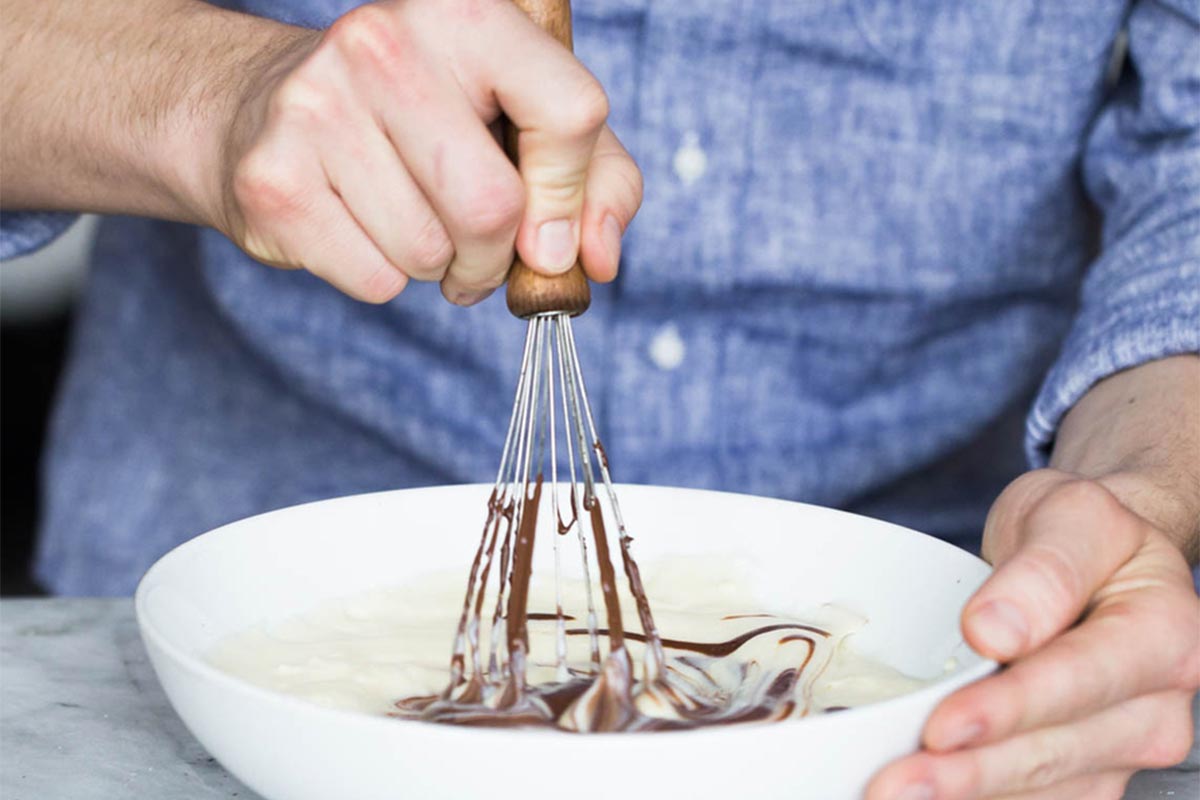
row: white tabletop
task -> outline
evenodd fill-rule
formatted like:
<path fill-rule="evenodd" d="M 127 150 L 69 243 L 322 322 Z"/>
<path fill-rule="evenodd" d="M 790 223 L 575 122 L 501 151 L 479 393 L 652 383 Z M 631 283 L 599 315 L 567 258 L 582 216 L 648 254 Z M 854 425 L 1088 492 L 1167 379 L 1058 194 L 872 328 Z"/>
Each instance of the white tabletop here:
<path fill-rule="evenodd" d="M 174 714 L 154 675 L 138 635 L 131 600 L 48 599 L 0 601 L 0 796 L 6 800 L 144 800 L 148 799 L 205 800 L 212 798 L 258 800 L 259 796 L 240 783 L 209 756 Z M 1194 800 L 1200 797 L 1200 747 L 1194 746 L 1189 758 L 1177 768 L 1140 773 L 1131 784 L 1125 800 Z"/>

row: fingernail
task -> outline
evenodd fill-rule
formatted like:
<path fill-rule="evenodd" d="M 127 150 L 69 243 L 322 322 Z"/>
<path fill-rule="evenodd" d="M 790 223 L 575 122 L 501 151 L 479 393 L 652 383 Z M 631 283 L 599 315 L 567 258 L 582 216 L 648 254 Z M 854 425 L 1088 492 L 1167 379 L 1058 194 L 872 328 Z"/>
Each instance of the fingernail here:
<path fill-rule="evenodd" d="M 612 214 L 607 214 L 604 218 L 601 225 L 601 234 L 603 243 L 613 265 L 618 266 L 620 260 L 622 232 L 620 224 Z"/>
<path fill-rule="evenodd" d="M 918 782 L 906 786 L 893 796 L 892 800 L 933 800 L 935 795 L 933 786 L 926 782 Z"/>
<path fill-rule="evenodd" d="M 938 745 L 937 749 L 944 751 L 956 750 L 972 744 L 983 735 L 983 725 L 979 722 L 972 722 L 952 729 L 949 735 Z"/>
<path fill-rule="evenodd" d="M 542 223 L 538 228 L 536 246 L 537 266 L 548 271 L 558 273 L 564 272 L 574 265 L 577 253 L 577 245 L 573 226 L 570 220 L 553 220 Z"/>
<path fill-rule="evenodd" d="M 486 290 L 477 292 L 463 291 L 456 293 L 453 301 L 455 305 L 464 306 L 470 306 L 478 303 L 485 299 L 492 294 L 492 290 Z"/>
<path fill-rule="evenodd" d="M 1005 660 L 1016 656 L 1026 641 L 1029 633 L 1028 626 L 1021 612 L 1008 601 L 998 600 L 989 602 L 972 614 L 968 623 L 977 638 L 999 658 Z"/>

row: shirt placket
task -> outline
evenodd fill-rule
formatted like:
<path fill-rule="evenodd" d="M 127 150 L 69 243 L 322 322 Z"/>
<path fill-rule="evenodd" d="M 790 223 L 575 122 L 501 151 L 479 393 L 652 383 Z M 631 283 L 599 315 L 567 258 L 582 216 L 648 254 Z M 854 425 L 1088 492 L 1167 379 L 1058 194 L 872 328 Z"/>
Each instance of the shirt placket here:
<path fill-rule="evenodd" d="M 749 120 L 759 50 L 754 45 L 756 3 L 703 2 L 650 4 L 641 33 L 639 82 L 636 88 L 637 134 L 630 144 L 645 176 L 646 200 L 626 239 L 626 260 L 614 291 L 609 362 L 611 389 L 605 421 L 611 458 L 624 465 L 623 480 L 710 486 L 723 485 L 720 452 L 732 421 L 723 408 L 721 381 L 733 377 L 728 370 L 751 365 L 726 365 L 721 334 L 725 316 L 737 312 L 721 302 L 739 260 L 742 198 L 747 170 Z"/>

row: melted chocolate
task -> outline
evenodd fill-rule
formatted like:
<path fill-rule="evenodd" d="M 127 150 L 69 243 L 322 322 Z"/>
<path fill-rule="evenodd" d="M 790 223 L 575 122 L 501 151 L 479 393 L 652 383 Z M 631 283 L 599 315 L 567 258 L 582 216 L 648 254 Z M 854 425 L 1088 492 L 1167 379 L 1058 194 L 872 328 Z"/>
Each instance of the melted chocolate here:
<path fill-rule="evenodd" d="M 488 501 L 488 517 L 468 574 L 467 591 L 452 650 L 450 683 L 442 694 L 400 699 L 392 716 L 461 725 L 507 727 L 542 726 L 574 731 L 656 731 L 779 719 L 808 713 L 808 703 L 797 707 L 797 687 L 816 651 L 816 640 L 830 637 L 830 632 L 814 626 L 784 621 L 757 626 L 723 641 L 699 642 L 659 636 L 624 524 L 618 524 L 617 536 L 624 573 L 643 631 L 625 631 L 609 537 L 599 499 L 589 491 L 582 504 L 592 531 L 607 627 L 596 626 L 589 612 L 589 627 L 563 628 L 562 621 L 576 619 L 563 613 L 529 612 L 527 607 L 543 480 L 540 474 L 524 486 L 521 499 L 503 503 L 495 490 Z M 560 636 L 608 637 L 608 654 L 602 661 L 594 645 L 590 670 L 560 668 L 558 681 L 528 686 L 529 622 L 555 621 Z M 736 664 L 737 685 L 722 684 L 714 670 L 751 641 L 785 630 L 775 644 L 781 648 L 800 641 L 808 645 L 802 658 L 768 669 L 752 659 Z M 500 584 L 493 616 L 487 670 L 482 669 L 479 634 L 484 598 L 498 543 Z M 556 533 L 564 534 L 581 522 L 574 485 L 570 490 L 571 520 L 564 520 L 556 509 Z M 626 640 L 643 644 L 643 671 L 638 681 Z M 729 614 L 720 618 L 722 622 L 772 618 L 772 614 Z M 598 439 L 592 445 L 608 483 L 608 457 Z M 565 639 L 560 638 L 560 653 L 565 652 Z"/>
<path fill-rule="evenodd" d="M 779 630 L 804 630 L 825 638 L 831 633 L 817 627 L 796 623 L 781 623 L 756 628 L 727 641 L 711 643 L 659 638 L 658 642 L 665 648 L 691 651 L 712 657 L 723 657 L 732 654 L 749 641 L 763 634 Z M 793 635 L 779 638 L 781 644 L 791 641 L 801 640 L 811 642 L 810 637 Z M 628 631 L 625 635 L 630 639 L 641 642 L 647 641 L 646 635 Z M 566 630 L 567 635 L 589 634 L 589 629 L 571 628 Z M 600 635 L 606 635 L 606 629 L 599 629 Z"/>

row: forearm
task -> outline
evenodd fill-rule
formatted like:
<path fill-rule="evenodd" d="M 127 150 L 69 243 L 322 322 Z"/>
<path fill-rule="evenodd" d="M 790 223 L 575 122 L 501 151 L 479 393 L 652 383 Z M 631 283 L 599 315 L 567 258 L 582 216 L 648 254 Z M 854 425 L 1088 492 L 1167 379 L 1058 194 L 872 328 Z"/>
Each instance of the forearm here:
<path fill-rule="evenodd" d="M 1094 386 L 1065 417 L 1058 434 L 1051 459 L 1051 467 L 1102 480 L 1127 506 L 1165 531 L 1194 564 L 1200 549 L 1200 356 L 1183 355 L 1152 362 L 1114 375 Z"/>
<path fill-rule="evenodd" d="M 2 0 L 0 46 L 2 53 L 0 164 L 4 209 L 71 210 L 137 214 L 211 225 L 220 181 L 222 134 L 235 110 L 242 78 L 259 59 L 269 58 L 310 33 L 252 16 L 228 12 L 195 0 L 75 0 L 61 4 L 40 0 Z"/>

